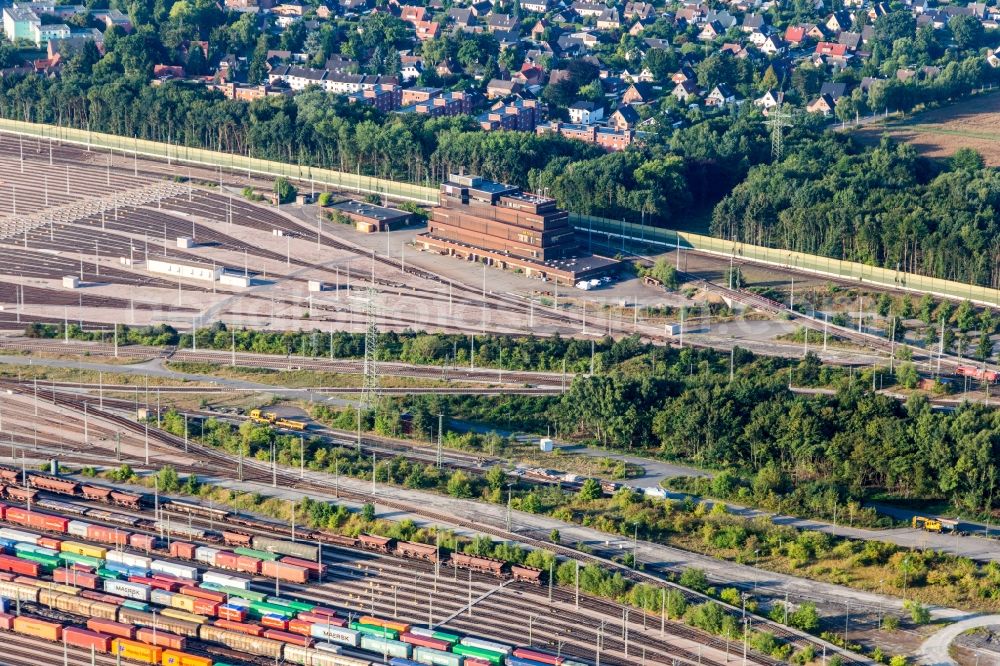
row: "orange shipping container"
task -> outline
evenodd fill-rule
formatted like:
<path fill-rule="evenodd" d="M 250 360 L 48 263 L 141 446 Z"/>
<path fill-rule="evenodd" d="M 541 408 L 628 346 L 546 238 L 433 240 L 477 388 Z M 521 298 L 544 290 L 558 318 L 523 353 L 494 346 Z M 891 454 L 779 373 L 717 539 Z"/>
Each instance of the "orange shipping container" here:
<path fill-rule="evenodd" d="M 86 623 L 87 628 L 93 631 L 109 634 L 117 637 L 134 638 L 136 630 L 134 626 L 103 619 L 91 618 Z"/>
<path fill-rule="evenodd" d="M 156 538 L 148 535 L 132 533 L 129 537 L 129 545 L 135 549 L 148 552 L 149 551 L 155 549 Z"/>
<path fill-rule="evenodd" d="M 184 542 L 174 542 L 170 544 L 170 549 L 169 551 L 171 556 L 184 559 L 194 559 L 196 545 Z"/>
<path fill-rule="evenodd" d="M 172 650 L 164 650 L 162 657 L 162 666 L 212 666 L 212 660 L 207 658 Z"/>
<path fill-rule="evenodd" d="M 248 556 L 240 555 L 237 560 L 236 566 L 235 568 L 237 572 L 250 573 L 256 575 L 260 574 L 261 570 L 261 560 Z"/>
<path fill-rule="evenodd" d="M 293 619 L 288 622 L 287 630 L 292 633 L 299 634 L 305 636 L 311 636 L 311 631 L 312 623 L 299 619 Z"/>
<path fill-rule="evenodd" d="M 260 624 L 264 627 L 269 629 L 286 630 L 288 626 L 288 621 L 282 617 L 277 615 L 263 615 L 260 620 Z"/>
<path fill-rule="evenodd" d="M 4 613 L 0 613 L 0 629 L 7 630 L 11 630 L 13 627 L 13 621 L 15 618 L 15 616 L 6 614 Z"/>
<path fill-rule="evenodd" d="M 57 641 L 61 640 L 62 634 L 62 625 L 55 623 L 22 616 L 14 618 L 13 625 L 13 630 L 17 633 L 40 638 L 51 641 Z"/>
<path fill-rule="evenodd" d="M 198 597 L 218 603 L 223 603 L 227 601 L 227 595 L 223 593 L 212 590 L 203 589 L 195 586 L 188 585 L 181 587 L 178 591 L 179 593 L 194 597 Z"/>
<path fill-rule="evenodd" d="M 45 536 L 39 538 L 37 545 L 55 550 L 60 550 L 61 540 Z"/>
<path fill-rule="evenodd" d="M 151 645 L 182 651 L 186 649 L 186 638 L 175 634 L 160 630 L 155 630 L 147 627 L 137 629 L 135 636 L 136 640 Z"/>
<path fill-rule="evenodd" d="M 63 634 L 66 643 L 69 645 L 83 648 L 89 651 L 92 646 L 98 652 L 106 653 L 110 651 L 112 638 L 110 635 L 104 634 L 83 629 L 76 627 L 69 626 L 64 629 Z"/>
<path fill-rule="evenodd" d="M 238 622 L 243 622 L 247 617 L 247 612 L 240 608 L 228 607 L 224 605 L 219 605 L 217 612 L 218 616 L 223 619 Z"/>
<path fill-rule="evenodd" d="M 222 629 L 259 637 L 264 631 L 263 627 L 257 625 L 241 623 L 223 619 L 218 619 L 213 624 Z"/>
<path fill-rule="evenodd" d="M 272 629 L 264 630 L 264 637 L 271 639 L 304 647 L 311 647 L 313 643 L 312 638 Z"/>
<path fill-rule="evenodd" d="M 122 638 L 115 638 L 112 644 L 112 653 L 120 656 L 124 659 L 129 659 L 150 664 L 159 664 L 161 661 L 163 648 L 152 646 L 139 642 Z"/>
<path fill-rule="evenodd" d="M 196 597 L 194 600 L 194 614 L 210 617 L 213 617 L 217 615 L 218 608 L 220 604 L 216 602 Z"/>
<path fill-rule="evenodd" d="M 272 578 L 276 578 L 280 580 L 295 583 L 306 583 L 308 580 L 308 570 L 295 566 L 276 561 L 263 561 L 261 568 L 262 575 Z"/>

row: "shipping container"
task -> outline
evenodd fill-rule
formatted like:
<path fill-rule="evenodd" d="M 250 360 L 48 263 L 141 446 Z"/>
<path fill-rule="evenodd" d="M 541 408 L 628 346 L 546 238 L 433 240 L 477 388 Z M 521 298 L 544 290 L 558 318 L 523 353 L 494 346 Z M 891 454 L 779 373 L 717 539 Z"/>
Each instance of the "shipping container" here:
<path fill-rule="evenodd" d="M 173 557 L 184 559 L 194 559 L 196 545 L 194 544 L 183 542 L 175 541 L 170 544 L 169 552 L 172 558 Z"/>
<path fill-rule="evenodd" d="M 0 613 L 0 629 L 9 631 L 13 629 L 13 622 L 16 616 L 5 613 Z"/>
<path fill-rule="evenodd" d="M 89 651 L 93 648 L 96 652 L 105 653 L 110 653 L 113 637 L 109 635 L 72 626 L 68 626 L 63 629 L 63 637 L 67 645 L 82 648 Z"/>
<path fill-rule="evenodd" d="M 177 591 L 181 586 L 191 584 L 191 580 L 187 578 L 182 578 L 162 572 L 158 572 L 154 573 L 151 573 L 151 577 L 156 580 L 166 583 L 172 584 L 171 591 Z"/>
<path fill-rule="evenodd" d="M 41 564 L 39 563 L 8 555 L 0 555 L 0 571 L 5 571 L 28 576 L 37 577 L 41 575 Z"/>
<path fill-rule="evenodd" d="M 121 605 L 124 600 L 113 595 L 110 595 L 99 592 L 88 590 L 82 590 L 79 596 L 85 598 L 106 603 L 117 606 Z"/>
<path fill-rule="evenodd" d="M 132 568 L 147 570 L 151 569 L 152 559 L 148 557 L 115 550 L 108 550 L 105 558 L 109 562 L 113 562 L 125 565 Z"/>
<path fill-rule="evenodd" d="M 205 546 L 200 546 L 195 549 L 195 561 L 201 562 L 210 566 L 215 566 L 217 556 L 219 552 L 218 549 Z"/>
<path fill-rule="evenodd" d="M 159 664 L 162 659 L 163 648 L 148 645 L 132 640 L 121 638 L 115 638 L 112 643 L 112 654 L 118 655 L 123 659 L 129 659 L 150 664 Z"/>
<path fill-rule="evenodd" d="M 261 575 L 280 580 L 300 584 L 308 582 L 308 570 L 295 566 L 273 561 L 263 561 L 261 569 Z"/>
<path fill-rule="evenodd" d="M 90 524 L 85 522 L 76 520 L 71 520 L 67 525 L 67 534 L 81 538 L 87 538 L 87 530 Z"/>
<path fill-rule="evenodd" d="M 84 597 L 69 595 L 43 589 L 39 593 L 38 604 L 76 615 L 101 619 L 115 619 L 118 611 L 118 606 Z"/>
<path fill-rule="evenodd" d="M 69 519 L 62 517 L 40 512 L 30 511 L 17 507 L 10 507 L 6 512 L 5 519 L 9 522 L 30 527 L 41 530 L 66 533 Z"/>
<path fill-rule="evenodd" d="M 361 616 L 358 620 L 359 623 L 371 626 L 381 627 L 395 631 L 400 634 L 409 632 L 411 624 L 396 621 L 386 620 L 372 616 Z"/>
<path fill-rule="evenodd" d="M 451 644 L 445 641 L 438 640 L 431 637 L 421 636 L 407 632 L 400 635 L 400 640 L 411 644 L 415 646 L 422 646 L 443 651 L 447 651 Z"/>
<path fill-rule="evenodd" d="M 106 548 L 72 541 L 63 541 L 60 545 L 59 549 L 61 551 L 103 560 L 106 556 L 108 552 Z"/>
<path fill-rule="evenodd" d="M 225 569 L 232 570 L 237 570 L 238 562 L 240 556 L 230 551 L 218 550 L 215 556 L 214 566 Z"/>
<path fill-rule="evenodd" d="M 145 569 L 128 566 L 120 563 L 110 562 L 106 562 L 103 568 L 109 571 L 113 571 L 119 574 L 121 578 L 138 577 L 145 577 L 149 575 L 149 571 Z"/>
<path fill-rule="evenodd" d="M 331 625 L 313 624 L 311 628 L 311 636 L 317 640 L 326 641 L 357 647 L 360 643 L 360 632 L 350 628 Z"/>
<path fill-rule="evenodd" d="M 194 611 L 194 605 L 195 597 L 188 596 L 180 593 L 176 593 L 171 596 L 169 605 L 170 607 L 193 613 Z"/>
<path fill-rule="evenodd" d="M 16 542 L 25 543 L 29 543 L 37 545 L 40 535 L 33 533 L 11 528 L 0 528 L 0 538 Z"/>
<path fill-rule="evenodd" d="M 210 581 L 204 581 L 200 587 L 207 589 L 216 590 L 228 595 L 231 603 L 234 597 L 259 602 L 266 600 L 266 594 L 242 588 L 218 584 Z M 205 576 L 209 576 L 210 572 L 206 572 Z"/>
<path fill-rule="evenodd" d="M 266 628 L 263 634 L 265 638 L 268 638 L 290 644 L 297 645 L 304 647 L 311 647 L 313 642 L 310 637 L 292 633 L 282 630 Z"/>
<path fill-rule="evenodd" d="M 242 622 L 246 620 L 248 614 L 247 610 L 232 604 L 220 604 L 217 611 L 217 616 L 223 619 L 238 622 Z"/>
<path fill-rule="evenodd" d="M 149 611 L 151 608 L 148 603 L 132 600 L 125 600 L 121 605 L 122 607 L 141 611 Z"/>
<path fill-rule="evenodd" d="M 14 618 L 12 626 L 13 631 L 20 634 L 39 638 L 50 641 L 57 641 L 61 640 L 62 634 L 62 625 L 58 623 L 43 620 L 24 616 L 19 616 Z"/>
<path fill-rule="evenodd" d="M 87 527 L 87 540 L 94 541 L 122 546 L 127 545 L 130 533 L 120 528 L 93 524 Z"/>
<path fill-rule="evenodd" d="M 502 643 L 471 637 L 465 637 L 459 642 L 463 645 L 480 648 L 491 651 L 507 655 L 513 651 L 513 647 Z"/>
<path fill-rule="evenodd" d="M 409 658 L 412 653 L 412 646 L 406 643 L 396 640 L 362 634 L 360 641 L 360 645 L 361 649 L 368 650 L 384 656 Z"/>
<path fill-rule="evenodd" d="M 208 658 L 185 653 L 174 649 L 168 649 L 163 651 L 161 666 L 213 666 L 212 660 Z"/>
<path fill-rule="evenodd" d="M 105 592 L 126 598 L 146 602 L 150 601 L 150 586 L 144 584 L 118 580 L 105 580 L 103 588 Z"/>
<path fill-rule="evenodd" d="M 213 617 L 217 615 L 217 611 L 220 604 L 216 602 L 196 597 L 194 605 L 194 613 L 198 615 Z"/>
<path fill-rule="evenodd" d="M 62 565 L 62 561 L 57 557 L 50 556 L 45 554 L 33 552 L 19 552 L 17 556 L 22 559 L 38 563 L 46 570 L 51 571 Z"/>
<path fill-rule="evenodd" d="M 499 666 L 503 664 L 506 656 L 504 653 L 489 650 L 459 643 L 452 647 L 452 653 L 460 655 L 478 658 L 488 662 L 494 666 Z"/>
<path fill-rule="evenodd" d="M 294 617 L 297 613 L 293 609 L 264 602 L 251 602 L 249 606 L 249 616 L 259 619 L 265 615 L 272 614 L 290 618 Z"/>
<path fill-rule="evenodd" d="M 275 596 L 267 596 L 267 603 L 283 606 L 296 611 L 297 612 L 312 612 L 317 607 L 313 604 L 291 600 Z"/>
<path fill-rule="evenodd" d="M 515 657 L 555 666 L 560 666 L 567 660 L 562 657 L 530 648 L 515 648 L 511 654 Z"/>
<path fill-rule="evenodd" d="M 260 625 L 267 629 L 287 630 L 288 626 L 289 618 L 283 615 L 269 614 L 263 614 L 260 619 Z"/>
<path fill-rule="evenodd" d="M 116 637 L 121 637 L 130 639 L 134 638 L 136 629 L 133 625 L 104 619 L 92 618 L 87 620 L 86 627 L 92 631 L 105 634 Z"/>
<path fill-rule="evenodd" d="M 116 580 L 120 579 L 125 578 L 125 575 L 119 572 L 110 569 L 106 567 L 99 567 L 96 573 L 100 578 L 108 580 Z"/>
<path fill-rule="evenodd" d="M 286 645 L 284 653 L 286 663 L 307 666 L 372 666 L 372 661 L 365 659 L 360 659 L 317 648 L 307 648 L 291 645 Z"/>
<path fill-rule="evenodd" d="M 315 580 L 322 580 L 325 573 L 326 567 L 318 562 L 306 560 L 301 558 L 293 557 L 283 557 L 280 561 L 286 564 L 290 564 L 294 566 L 298 566 L 309 570 Z"/>
<path fill-rule="evenodd" d="M 198 570 L 194 567 L 173 563 L 161 560 L 152 560 L 150 567 L 153 572 L 169 574 L 178 578 L 193 580 L 198 580 Z"/>
<path fill-rule="evenodd" d="M 395 657 L 389 660 L 389 666 L 421 666 L 420 662 L 409 659 Z"/>
<path fill-rule="evenodd" d="M 259 560 L 266 561 L 277 561 L 280 556 L 272 552 L 271 552 L 249 548 L 240 547 L 234 548 L 234 552 L 239 555 L 243 555 L 249 557 Z"/>
<path fill-rule="evenodd" d="M 315 562 L 319 560 L 319 551 L 318 546 L 301 542 L 295 542 L 267 537 L 255 536 L 252 541 L 254 549 L 267 552 L 296 557 Z"/>
<path fill-rule="evenodd" d="M 451 644 L 457 643 L 463 638 L 459 635 L 421 627 L 414 626 L 410 628 L 410 633 L 417 635 L 424 636 L 447 642 Z"/>
<path fill-rule="evenodd" d="M 314 612 L 307 613 L 303 612 L 295 616 L 299 619 L 314 624 L 330 624 L 334 626 L 338 626 L 343 627 L 347 626 L 347 620 L 331 615 L 321 615 Z"/>
<path fill-rule="evenodd" d="M 160 589 L 155 588 L 151 589 L 150 602 L 157 605 L 164 606 L 171 606 L 171 600 L 175 593 Z"/>
<path fill-rule="evenodd" d="M 200 624 L 206 623 L 209 619 L 207 617 L 175 608 L 165 608 L 159 613 L 163 616 Z"/>
<path fill-rule="evenodd" d="M 398 633 L 394 630 L 382 627 L 368 625 L 357 622 L 350 622 L 349 627 L 354 630 L 358 631 L 362 634 L 371 636 L 388 638 L 394 640 L 398 638 Z"/>
<path fill-rule="evenodd" d="M 248 573 L 255 575 L 259 574 L 261 570 L 262 560 L 257 558 L 244 555 L 237 555 L 236 565 L 234 567 L 237 572 Z"/>
<path fill-rule="evenodd" d="M 133 533 L 129 535 L 129 546 L 141 551 L 148 552 L 156 548 L 157 538 L 153 536 L 143 534 Z"/>
<path fill-rule="evenodd" d="M 214 625 L 223 629 L 254 636 L 262 636 L 264 629 L 262 626 L 255 624 L 250 624 L 234 620 L 218 619 L 213 622 Z"/>
<path fill-rule="evenodd" d="M 561 664 L 565 663 L 565 660 L 560 660 L 559 662 L 541 661 L 511 655 L 506 658 L 505 666 L 545 666 L 556 663 Z"/>
<path fill-rule="evenodd" d="M 238 651 L 271 659 L 279 659 L 282 654 L 284 643 L 262 637 L 252 636 L 220 628 L 220 627 L 206 624 L 200 627 L 199 634 L 201 640 L 220 644 Z"/>
<path fill-rule="evenodd" d="M 248 578 L 219 573 L 212 571 L 206 571 L 202 577 L 203 587 L 207 584 L 211 584 L 229 588 L 235 588 L 243 590 L 247 590 L 251 582 Z"/>
<path fill-rule="evenodd" d="M 178 592 L 187 596 L 196 597 L 219 603 L 225 603 L 227 599 L 227 595 L 223 593 L 213 590 L 204 589 L 200 587 L 191 585 L 181 586 Z"/>
<path fill-rule="evenodd" d="M 72 569 L 59 568 L 53 571 L 54 582 L 92 590 L 98 589 L 100 579 L 95 574 L 79 571 Z"/>
<path fill-rule="evenodd" d="M 135 635 L 136 640 L 152 645 L 182 651 L 186 649 L 187 645 L 187 638 L 182 636 L 158 629 L 147 627 L 138 628 Z"/>
<path fill-rule="evenodd" d="M 38 545 L 58 551 L 61 550 L 61 546 L 62 542 L 61 540 L 46 536 L 41 536 L 38 541 Z"/>
<path fill-rule="evenodd" d="M 163 580 L 159 578 L 134 576 L 130 576 L 129 581 L 131 582 L 144 584 L 149 586 L 152 590 L 156 590 L 172 592 L 176 591 L 180 584 L 171 581 Z"/>
<path fill-rule="evenodd" d="M 464 660 L 464 656 L 423 647 L 415 647 L 413 653 L 412 658 L 419 663 L 431 666 L 462 666 Z"/>
<path fill-rule="evenodd" d="M 58 557 L 64 564 L 77 565 L 89 568 L 93 570 L 104 565 L 104 561 L 100 559 L 83 555 L 65 552 L 61 552 Z"/>
<path fill-rule="evenodd" d="M 169 609 L 156 613 L 136 610 L 122 607 L 119 612 L 119 621 L 128 622 L 139 627 L 155 627 L 158 631 L 163 630 L 182 636 L 190 638 L 197 638 L 199 623 L 182 618 L 172 617 L 166 613 Z"/>

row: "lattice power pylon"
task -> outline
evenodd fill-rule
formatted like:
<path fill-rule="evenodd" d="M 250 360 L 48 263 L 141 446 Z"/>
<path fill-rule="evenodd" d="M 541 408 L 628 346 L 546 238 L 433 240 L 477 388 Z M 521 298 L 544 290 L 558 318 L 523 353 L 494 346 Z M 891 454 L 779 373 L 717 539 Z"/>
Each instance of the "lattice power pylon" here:
<path fill-rule="evenodd" d="M 778 162 L 782 159 L 783 151 L 783 138 L 784 128 L 791 126 L 791 114 L 784 111 L 783 98 L 783 93 L 779 93 L 778 104 L 768 113 L 768 120 L 764 123 L 769 126 L 771 130 L 772 148 L 772 162 Z"/>
<path fill-rule="evenodd" d="M 378 293 L 374 287 L 369 287 L 363 300 L 366 322 L 363 390 L 361 397 L 361 406 L 366 409 L 375 409 L 379 398 L 380 392 L 379 372 L 377 358 L 378 346 L 377 311 L 377 299 Z"/>

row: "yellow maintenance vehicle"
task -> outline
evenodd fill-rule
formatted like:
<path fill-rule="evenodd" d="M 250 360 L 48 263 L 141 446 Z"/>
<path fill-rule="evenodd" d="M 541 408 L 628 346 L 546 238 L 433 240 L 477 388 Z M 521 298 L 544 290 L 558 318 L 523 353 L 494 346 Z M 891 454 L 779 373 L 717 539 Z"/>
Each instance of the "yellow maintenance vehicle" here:
<path fill-rule="evenodd" d="M 958 521 L 950 519 L 923 517 L 925 516 L 914 516 L 912 519 L 912 527 L 916 529 L 922 529 L 929 532 L 940 533 L 957 533 Z"/>
<path fill-rule="evenodd" d="M 252 422 L 261 424 L 265 424 L 280 428 L 284 428 L 299 431 L 307 430 L 308 424 L 304 422 L 283 418 L 272 412 L 264 412 L 259 409 L 254 409 L 249 412 L 249 417 Z"/>

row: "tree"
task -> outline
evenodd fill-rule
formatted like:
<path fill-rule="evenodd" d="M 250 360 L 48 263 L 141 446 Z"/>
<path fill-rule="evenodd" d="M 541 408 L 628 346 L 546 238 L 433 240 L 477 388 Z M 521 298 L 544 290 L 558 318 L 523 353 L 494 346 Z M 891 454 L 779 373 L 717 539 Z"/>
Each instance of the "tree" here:
<path fill-rule="evenodd" d="M 913 601 L 904 601 L 904 607 L 909 611 L 912 623 L 919 625 L 926 624 L 931 620 L 930 610 L 925 606 L 919 602 Z"/>
<path fill-rule="evenodd" d="M 192 45 L 189 51 L 187 61 L 185 67 L 187 74 L 200 75 L 207 73 L 208 69 L 203 50 L 200 45 Z"/>
<path fill-rule="evenodd" d="M 788 621 L 790 625 L 804 631 L 811 632 L 815 632 L 819 626 L 819 616 L 815 604 L 809 603 L 803 603 L 792 613 L 788 617 Z"/>
<path fill-rule="evenodd" d="M 449 478 L 447 484 L 447 492 L 452 496 L 458 498 L 467 498 L 472 497 L 472 491 L 471 482 L 468 476 L 460 470 L 456 470 Z"/>
<path fill-rule="evenodd" d="M 919 381 L 919 374 L 914 363 L 909 362 L 901 364 L 896 372 L 896 377 L 899 384 L 906 388 L 911 389 L 915 388 Z"/>
<path fill-rule="evenodd" d="M 956 45 L 961 49 L 974 49 L 978 47 L 982 41 L 984 34 L 984 30 L 983 25 L 979 19 L 970 15 L 957 15 L 952 17 L 947 24 L 948 29 L 952 34 L 953 39 Z"/>
<path fill-rule="evenodd" d="M 914 36 L 916 32 L 916 21 L 914 15 L 908 11 L 901 10 L 885 14 L 876 19 L 874 26 L 874 33 L 875 39 L 884 44 L 891 44 L 900 39 Z"/>
<path fill-rule="evenodd" d="M 592 478 L 588 478 L 584 482 L 578 492 L 578 497 L 582 500 L 587 501 L 596 500 L 603 496 L 603 491 L 599 482 Z"/>
<path fill-rule="evenodd" d="M 279 203 L 283 204 L 291 202 L 295 200 L 297 193 L 297 188 L 290 183 L 285 177 L 279 177 L 275 180 L 274 187 L 274 191 L 277 197 Z"/>
<path fill-rule="evenodd" d="M 984 362 L 988 360 L 993 355 L 993 342 L 989 335 L 985 334 L 981 334 L 978 340 L 976 351 L 976 356 L 977 360 Z"/>
<path fill-rule="evenodd" d="M 362 508 L 362 517 L 364 521 L 370 523 L 374 521 L 376 516 L 375 509 L 374 505 L 370 503 L 365 503 Z"/>
<path fill-rule="evenodd" d="M 683 570 L 679 580 L 679 585 L 698 591 L 703 591 L 708 589 L 708 581 L 704 571 L 697 568 L 690 567 Z"/>
<path fill-rule="evenodd" d="M 549 540 L 553 543 L 557 544 L 561 542 L 561 537 L 560 533 L 558 529 L 552 529 L 549 535 Z"/>
<path fill-rule="evenodd" d="M 489 487 L 495 489 L 500 489 L 506 481 L 506 473 L 503 468 L 497 465 L 490 468 L 486 474 L 486 480 Z"/>
<path fill-rule="evenodd" d="M 952 169 L 958 171 L 978 171 L 984 168 L 985 164 L 983 156 L 973 148 L 964 147 L 958 149 L 951 158 L 950 163 Z M 962 17 L 966 19 L 972 17 Z"/>

